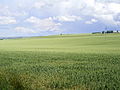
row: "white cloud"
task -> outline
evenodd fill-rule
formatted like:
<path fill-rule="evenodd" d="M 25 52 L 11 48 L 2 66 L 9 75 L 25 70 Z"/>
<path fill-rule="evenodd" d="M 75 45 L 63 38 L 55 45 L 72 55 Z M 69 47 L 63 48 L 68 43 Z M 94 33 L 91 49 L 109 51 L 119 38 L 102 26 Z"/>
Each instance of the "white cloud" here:
<path fill-rule="evenodd" d="M 114 13 L 115 14 L 120 13 L 120 4 L 116 3 L 109 3 L 108 7 L 110 11 Z"/>
<path fill-rule="evenodd" d="M 16 27 L 16 29 L 18 32 L 22 32 L 26 33 L 30 32 L 31 33 L 49 31 L 61 31 L 60 29 L 61 27 L 64 31 L 65 29 L 66 28 L 70 26 L 66 26 L 66 24 L 62 26 L 60 25 L 65 24 L 62 22 L 73 22 L 85 20 L 89 18 L 90 18 L 89 21 L 84 22 L 87 24 L 92 24 L 100 21 L 101 22 L 105 24 L 111 24 L 113 25 L 120 24 L 120 3 L 117 3 L 112 0 L 112 2 L 107 2 L 108 0 L 68 0 L 28 0 L 14 0 L 14 2 L 10 3 L 4 3 L 4 5 L 1 1 L 0 8 L 0 24 L 13 24 L 17 23 L 16 19 L 20 21 L 22 21 L 18 23 L 25 26 L 29 25 L 29 28 L 21 27 Z M 26 18 L 27 15 L 32 17 Z M 73 25 L 69 27 L 72 28 L 70 27 L 75 26 Z M 43 18 L 43 17 L 47 17 L 48 18 Z M 37 16 L 38 17 L 33 17 L 35 16 Z M 11 5 L 15 4 L 14 5 L 14 6 Z M 26 22 L 23 21 L 25 20 Z M 33 16 L 31 15 L 35 15 Z M 74 22 L 73 24 L 75 24 Z M 103 2 L 104 1 L 106 2 Z M 58 23 L 59 22 L 61 23 Z"/>
<path fill-rule="evenodd" d="M 114 3 L 107 3 L 109 2 L 105 3 L 98 2 L 94 0 L 96 2 L 92 3 L 95 5 L 92 5 L 88 8 L 85 9 L 84 12 L 85 10 L 84 14 L 88 15 L 86 16 L 91 16 L 96 18 L 103 22 L 103 23 L 110 24 L 115 24 L 119 23 L 115 21 L 114 18 L 116 14 L 120 13 L 120 4 Z"/>
<path fill-rule="evenodd" d="M 15 18 L 13 17 L 1 16 L 0 17 L 0 24 L 16 24 L 17 22 Z"/>
<path fill-rule="evenodd" d="M 41 1 L 37 2 L 35 2 L 33 6 L 35 8 L 40 9 L 46 5 L 46 3 Z"/>
<path fill-rule="evenodd" d="M 120 13 L 120 4 L 114 3 L 104 3 L 96 2 L 95 6 L 93 7 L 93 11 L 87 15 L 90 15 L 98 19 L 104 23 L 107 24 L 115 25 L 120 23 L 120 22 L 115 20 L 116 16 Z"/>
<path fill-rule="evenodd" d="M 28 15 L 28 13 L 22 10 L 17 11 L 19 10 L 10 10 L 10 7 L 4 5 L 0 5 L 0 15 L 5 16 L 13 17 L 24 16 Z"/>
<path fill-rule="evenodd" d="M 27 16 L 29 14 L 27 12 L 23 11 L 18 11 L 14 12 L 10 12 L 12 13 L 9 15 L 19 17 L 23 16 Z"/>
<path fill-rule="evenodd" d="M 98 22 L 98 20 L 94 19 L 89 20 L 91 21 L 86 21 L 85 24 L 92 24 Z"/>
<path fill-rule="evenodd" d="M 54 3 L 52 2 L 53 3 L 51 8 L 56 12 L 58 12 L 58 16 L 60 16 L 56 18 L 60 21 L 68 21 L 66 20 L 70 21 L 69 20 L 66 16 L 67 14 L 68 16 L 72 15 L 77 16 L 75 15 L 79 16 L 77 15 L 82 16 L 87 16 L 85 17 L 90 16 L 96 18 L 100 21 L 110 24 L 114 24 L 118 23 L 118 21 L 116 22 L 114 19 L 115 16 L 119 13 L 120 13 L 120 3 L 118 3 L 111 1 L 112 2 L 108 1 L 110 2 L 105 1 L 107 2 L 102 2 L 99 0 L 59 0 L 61 1 L 57 0 L 56 1 L 56 3 L 54 0 Z M 73 20 L 72 18 L 71 22 Z M 107 17 L 109 18 L 106 18 Z"/>
<path fill-rule="evenodd" d="M 46 11 L 47 13 L 52 12 L 50 13 L 54 20 L 56 19 L 56 20 L 64 22 L 71 22 L 76 21 L 81 19 L 80 16 L 91 16 L 98 19 L 99 20 L 103 21 L 104 22 L 109 23 L 110 21 L 110 19 L 106 18 L 108 16 L 109 18 L 112 17 L 111 20 L 112 23 L 114 21 L 115 24 L 114 18 L 119 12 L 120 14 L 120 3 L 113 2 L 112 0 L 112 2 L 108 1 L 110 2 L 105 1 L 107 2 L 102 2 L 99 0 L 51 0 L 53 1 L 47 0 L 39 0 L 33 1 L 35 0 L 30 1 L 28 0 L 23 2 L 19 1 L 20 2 L 22 6 L 20 8 L 24 9 L 25 10 L 22 11 L 16 11 L 12 12 L 10 11 L 8 6 L 0 6 L 0 13 L 4 14 L 2 15 L 15 16 L 22 16 L 22 15 L 24 16 L 28 14 L 32 7 L 33 8 L 40 9 L 40 13 L 35 11 L 35 13 L 39 14 L 44 15 L 44 13 L 46 17 Z M 48 7 L 43 9 L 42 10 L 41 8 L 44 7 Z M 29 10 L 26 12 L 27 11 L 23 11 L 26 10 Z M 34 10 L 33 11 L 34 13 Z M 57 17 L 54 17 L 55 16 Z"/>
<path fill-rule="evenodd" d="M 15 30 L 16 32 L 21 33 L 28 33 L 26 34 L 31 33 L 38 33 L 34 30 L 29 28 L 21 27 L 16 27 Z"/>
<path fill-rule="evenodd" d="M 79 16 L 73 16 L 67 15 L 65 16 L 57 16 L 52 18 L 55 20 L 57 20 L 63 22 L 72 22 L 81 20 L 83 19 Z"/>
<path fill-rule="evenodd" d="M 59 30 L 59 26 L 61 26 L 61 24 L 59 23 L 54 22 L 52 18 L 51 17 L 43 19 L 42 19 L 35 17 L 31 16 L 33 17 L 31 17 L 25 20 L 25 22 L 32 23 L 33 24 L 35 28 L 39 29 L 41 31 L 55 31 Z"/>

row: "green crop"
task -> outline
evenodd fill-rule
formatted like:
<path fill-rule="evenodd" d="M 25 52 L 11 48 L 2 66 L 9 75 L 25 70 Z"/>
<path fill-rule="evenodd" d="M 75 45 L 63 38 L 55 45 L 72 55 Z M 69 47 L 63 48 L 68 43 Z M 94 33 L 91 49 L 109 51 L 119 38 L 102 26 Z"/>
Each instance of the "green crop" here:
<path fill-rule="evenodd" d="M 85 34 L 81 35 L 77 34 L 79 35 L 61 35 L 63 36 L 58 35 L 54 36 L 38 37 L 28 38 L 18 39 L 0 40 L 0 90 L 119 90 L 120 88 L 120 34 Z"/>

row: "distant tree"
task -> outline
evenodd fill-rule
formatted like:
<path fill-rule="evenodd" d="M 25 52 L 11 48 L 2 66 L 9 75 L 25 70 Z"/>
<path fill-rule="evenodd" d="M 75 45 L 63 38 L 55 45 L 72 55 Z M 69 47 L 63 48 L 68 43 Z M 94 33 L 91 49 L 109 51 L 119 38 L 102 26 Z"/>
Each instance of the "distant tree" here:
<path fill-rule="evenodd" d="M 113 31 L 108 31 L 105 33 L 113 33 Z"/>
<path fill-rule="evenodd" d="M 104 32 L 106 31 L 102 31 L 102 34 L 106 33 Z"/>
<path fill-rule="evenodd" d="M 62 36 L 64 34 L 61 33 L 60 35 Z"/>
<path fill-rule="evenodd" d="M 119 33 L 118 29 L 117 32 L 118 33 Z"/>

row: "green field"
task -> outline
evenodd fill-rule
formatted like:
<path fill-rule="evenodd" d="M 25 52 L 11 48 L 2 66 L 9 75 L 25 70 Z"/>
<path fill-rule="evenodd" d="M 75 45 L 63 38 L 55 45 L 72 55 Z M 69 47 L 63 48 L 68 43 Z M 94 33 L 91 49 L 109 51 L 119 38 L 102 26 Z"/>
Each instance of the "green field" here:
<path fill-rule="evenodd" d="M 51 36 L 41 37 L 37 37 L 18 39 L 0 40 L 0 90 L 120 90 L 120 34 L 79 34 L 75 35 L 65 35 L 59 36 L 61 35 Z"/>

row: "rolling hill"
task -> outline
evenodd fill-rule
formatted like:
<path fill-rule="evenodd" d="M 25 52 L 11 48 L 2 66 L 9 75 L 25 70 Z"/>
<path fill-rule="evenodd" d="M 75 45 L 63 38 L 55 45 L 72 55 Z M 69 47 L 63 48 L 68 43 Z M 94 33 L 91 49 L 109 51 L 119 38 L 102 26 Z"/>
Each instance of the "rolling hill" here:
<path fill-rule="evenodd" d="M 119 90 L 120 88 L 120 54 L 120 34 L 70 34 L 68 35 L 56 35 L 50 36 L 34 37 L 28 38 L 14 39 L 10 39 L 0 40 L 0 89 L 11 90 L 66 90 Z"/>

